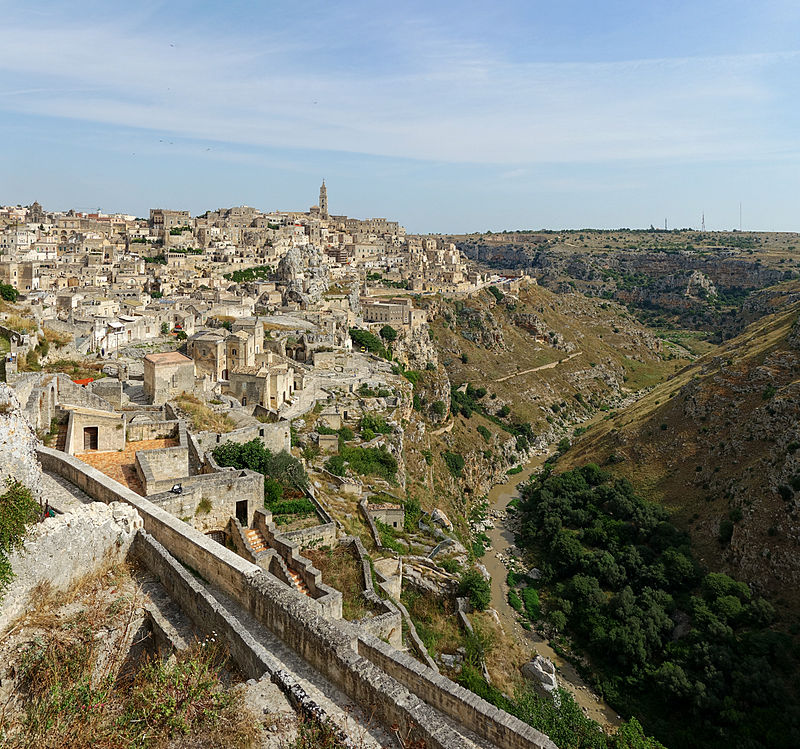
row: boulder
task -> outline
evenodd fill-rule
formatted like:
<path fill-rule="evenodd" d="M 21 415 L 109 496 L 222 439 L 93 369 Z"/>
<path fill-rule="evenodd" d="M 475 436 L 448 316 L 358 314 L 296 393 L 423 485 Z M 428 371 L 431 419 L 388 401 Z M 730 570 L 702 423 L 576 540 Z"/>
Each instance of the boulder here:
<path fill-rule="evenodd" d="M 441 509 L 437 508 L 432 511 L 431 516 L 431 521 L 445 528 L 449 531 L 453 531 L 453 525 L 449 520 L 446 514 Z"/>
<path fill-rule="evenodd" d="M 538 654 L 535 658 L 525 664 L 522 668 L 523 675 L 532 681 L 548 694 L 557 691 L 558 685 L 554 664 L 548 659 Z"/>

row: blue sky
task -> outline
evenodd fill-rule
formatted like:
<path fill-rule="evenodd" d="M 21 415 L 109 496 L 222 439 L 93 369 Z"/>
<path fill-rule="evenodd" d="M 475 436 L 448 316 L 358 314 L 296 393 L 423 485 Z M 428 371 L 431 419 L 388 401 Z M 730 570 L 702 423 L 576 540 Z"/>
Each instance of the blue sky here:
<path fill-rule="evenodd" d="M 154 205 L 193 211 L 245 203 L 264 209 L 304 209 L 315 202 L 321 177 L 326 178 L 333 213 L 397 218 L 412 232 L 450 232 L 534 228 L 648 226 L 697 226 L 704 211 L 708 228 L 736 228 L 742 203 L 744 229 L 800 230 L 800 2 L 787 1 L 496 0 L 492 2 L 405 1 L 282 2 L 0 2 L 0 203 L 42 202 L 47 208 L 136 212 L 142 216 Z"/>

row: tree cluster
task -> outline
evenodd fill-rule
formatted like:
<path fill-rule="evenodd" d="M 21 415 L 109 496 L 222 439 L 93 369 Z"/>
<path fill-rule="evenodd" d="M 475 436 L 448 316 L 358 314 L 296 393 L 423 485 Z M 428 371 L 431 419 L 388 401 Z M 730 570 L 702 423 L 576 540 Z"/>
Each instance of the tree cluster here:
<path fill-rule="evenodd" d="M 522 487 L 522 544 L 540 555 L 550 623 L 559 629 L 565 628 L 590 656 L 600 675 L 599 685 L 607 699 L 621 711 L 638 714 L 646 728 L 670 746 L 707 746 L 787 747 L 800 745 L 800 718 L 787 686 L 796 666 L 790 638 L 771 627 L 776 613 L 769 601 L 753 596 L 748 586 L 721 573 L 705 573 L 693 557 L 688 536 L 669 522 L 667 510 L 639 498 L 628 480 L 612 478 L 594 464 L 558 475 L 544 475 Z"/>

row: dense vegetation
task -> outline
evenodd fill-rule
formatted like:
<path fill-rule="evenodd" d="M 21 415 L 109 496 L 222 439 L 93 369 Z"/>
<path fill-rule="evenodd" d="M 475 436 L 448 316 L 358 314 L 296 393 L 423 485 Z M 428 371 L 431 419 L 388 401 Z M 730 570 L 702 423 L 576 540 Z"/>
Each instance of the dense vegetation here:
<path fill-rule="evenodd" d="M 598 674 L 597 686 L 609 702 L 622 712 L 639 716 L 646 729 L 670 746 L 704 746 L 791 747 L 800 743 L 800 717 L 789 693 L 797 662 L 790 638 L 773 627 L 775 612 L 769 601 L 753 596 L 747 585 L 723 574 L 703 572 L 693 557 L 688 537 L 668 521 L 667 511 L 638 497 L 628 480 L 613 478 L 592 464 L 557 476 L 544 474 L 523 486 L 521 544 L 540 556 L 543 576 L 539 587 L 551 626 L 571 634 L 576 645 L 588 653 Z"/>
<path fill-rule="evenodd" d="M 394 482 L 398 468 L 397 460 L 391 454 L 383 444 L 379 447 L 368 447 L 370 448 L 342 446 L 338 454 L 328 459 L 325 464 L 326 469 L 335 475 L 344 476 L 347 467 L 361 475 L 373 475 Z"/>
<path fill-rule="evenodd" d="M 383 358 L 391 358 L 383 342 L 379 337 L 368 331 L 356 328 L 350 328 L 349 333 L 354 346 L 367 351 Z"/>
<path fill-rule="evenodd" d="M 300 461 L 285 451 L 275 453 L 266 448 L 258 438 L 242 444 L 230 442 L 219 445 L 213 451 L 213 458 L 222 466 L 231 466 L 238 469 L 249 469 L 264 475 L 265 506 L 275 515 L 299 515 L 312 514 L 315 506 L 302 495 L 308 486 L 308 478 Z"/>
<path fill-rule="evenodd" d="M 498 707 L 515 716 L 547 735 L 561 749 L 664 749 L 660 743 L 646 736 L 639 722 L 634 718 L 622 724 L 613 736 L 606 735 L 598 723 L 585 716 L 571 694 L 560 688 L 558 704 L 555 700 L 541 697 L 528 685 L 519 685 L 511 697 L 484 680 L 479 669 L 472 663 L 465 663 L 458 679 L 459 683 Z"/>
<path fill-rule="evenodd" d="M 252 282 L 258 280 L 268 280 L 272 272 L 271 266 L 258 266 L 240 270 L 236 270 L 230 273 L 226 273 L 223 277 L 227 280 L 236 283 L 243 283 Z"/>
<path fill-rule="evenodd" d="M 0 283 L 0 298 L 6 301 L 15 302 L 19 295 L 16 289 L 12 285 L 4 283 Z"/>

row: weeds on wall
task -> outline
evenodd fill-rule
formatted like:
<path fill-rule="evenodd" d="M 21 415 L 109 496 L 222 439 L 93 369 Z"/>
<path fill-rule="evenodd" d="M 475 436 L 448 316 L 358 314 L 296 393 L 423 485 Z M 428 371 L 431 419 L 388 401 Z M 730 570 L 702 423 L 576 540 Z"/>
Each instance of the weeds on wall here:
<path fill-rule="evenodd" d="M 9 558 L 10 553 L 22 546 L 25 533 L 28 526 L 39 519 L 41 515 L 41 507 L 24 485 L 17 481 L 8 481 L 6 492 L 0 498 L 0 600 L 14 577 Z"/>

